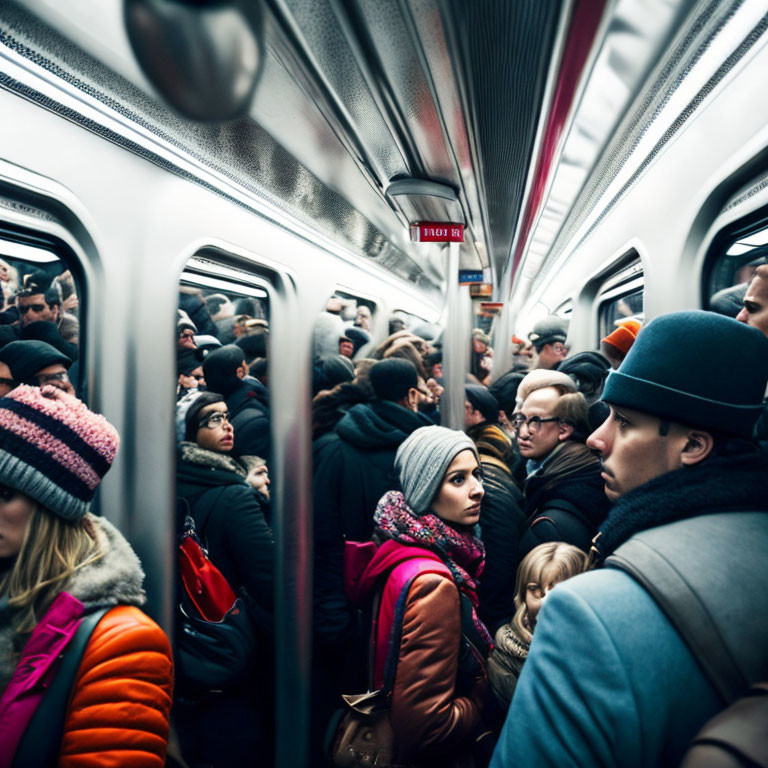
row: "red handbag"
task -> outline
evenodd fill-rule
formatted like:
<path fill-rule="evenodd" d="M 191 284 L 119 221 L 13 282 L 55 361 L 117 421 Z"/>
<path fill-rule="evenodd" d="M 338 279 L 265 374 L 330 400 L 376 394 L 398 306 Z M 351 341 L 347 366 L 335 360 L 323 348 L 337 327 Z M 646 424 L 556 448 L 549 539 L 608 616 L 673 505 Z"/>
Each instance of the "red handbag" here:
<path fill-rule="evenodd" d="M 179 545 L 179 566 L 182 584 L 187 595 L 203 619 L 209 622 L 221 622 L 226 614 L 231 610 L 237 598 L 234 592 L 223 575 L 209 559 L 206 552 L 196 534 L 193 526 L 186 526 Z"/>

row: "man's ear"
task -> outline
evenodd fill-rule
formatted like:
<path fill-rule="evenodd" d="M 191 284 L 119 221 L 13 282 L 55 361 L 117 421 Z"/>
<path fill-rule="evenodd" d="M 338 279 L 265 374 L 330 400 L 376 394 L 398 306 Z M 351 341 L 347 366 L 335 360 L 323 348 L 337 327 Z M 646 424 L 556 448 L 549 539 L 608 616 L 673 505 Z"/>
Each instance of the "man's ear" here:
<path fill-rule="evenodd" d="M 558 440 L 563 441 L 571 437 L 574 431 L 574 426 L 563 421 L 559 422 L 559 427 Z"/>
<path fill-rule="evenodd" d="M 704 460 L 711 452 L 714 446 L 714 440 L 711 434 L 707 432 L 695 430 L 691 430 L 687 435 L 687 441 L 682 450 L 681 457 L 681 461 L 684 466 L 692 466 Z"/>

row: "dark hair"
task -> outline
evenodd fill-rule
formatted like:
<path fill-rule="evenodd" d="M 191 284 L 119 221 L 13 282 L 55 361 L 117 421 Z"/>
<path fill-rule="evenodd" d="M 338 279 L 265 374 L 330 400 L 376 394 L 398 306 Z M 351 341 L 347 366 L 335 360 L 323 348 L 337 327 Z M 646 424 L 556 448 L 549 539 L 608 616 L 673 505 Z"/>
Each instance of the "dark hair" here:
<path fill-rule="evenodd" d="M 407 396 L 410 389 L 418 387 L 418 375 L 416 367 L 409 360 L 393 357 L 378 362 L 371 367 L 369 374 L 369 379 L 377 398 L 389 401 L 398 402 Z"/>
<path fill-rule="evenodd" d="M 191 442 L 196 442 L 196 438 L 199 427 L 200 412 L 207 406 L 220 402 L 224 402 L 224 397 L 214 392 L 207 391 L 202 393 L 192 402 L 187 411 L 185 417 L 185 440 Z"/>
<path fill-rule="evenodd" d="M 510 418 L 516 409 L 516 400 L 518 387 L 528 371 L 524 373 L 509 371 L 494 382 L 488 387 L 488 391 L 495 397 L 499 404 L 500 409 Z"/>
<path fill-rule="evenodd" d="M 384 354 L 383 359 L 399 358 L 411 362 L 417 370 L 418 375 L 426 381 L 429 377 L 424 367 L 423 361 L 421 356 L 414 345 L 410 342 L 406 342 L 387 350 Z"/>
<path fill-rule="evenodd" d="M 250 317 L 256 317 L 256 307 L 252 298 L 240 298 L 235 305 L 235 315 L 247 315 Z"/>
<path fill-rule="evenodd" d="M 226 396 L 234 392 L 240 381 L 237 375 L 237 370 L 242 364 L 246 356 L 241 348 L 233 344 L 229 344 L 213 350 L 204 358 L 203 369 L 207 386 L 212 391 L 219 392 Z"/>
<path fill-rule="evenodd" d="M 257 358 L 267 358 L 267 334 L 261 332 L 260 334 L 250 335 L 240 337 L 234 344 L 241 349 L 246 359 L 250 362 Z"/>
<path fill-rule="evenodd" d="M 257 358 L 249 365 L 249 374 L 258 379 L 267 373 L 268 367 L 268 363 L 267 359 L 262 357 L 263 358 Z"/>
<path fill-rule="evenodd" d="M 576 354 L 560 363 L 555 370 L 565 373 L 574 380 L 580 392 L 591 402 L 602 392 L 603 385 L 610 370 L 610 362 L 601 353 L 590 351 L 585 351 Z"/>
<path fill-rule="evenodd" d="M 320 391 L 330 389 L 343 382 L 353 381 L 355 374 L 354 366 L 348 358 L 340 355 L 327 355 L 316 359 L 313 367 L 312 388 L 313 397 Z"/>

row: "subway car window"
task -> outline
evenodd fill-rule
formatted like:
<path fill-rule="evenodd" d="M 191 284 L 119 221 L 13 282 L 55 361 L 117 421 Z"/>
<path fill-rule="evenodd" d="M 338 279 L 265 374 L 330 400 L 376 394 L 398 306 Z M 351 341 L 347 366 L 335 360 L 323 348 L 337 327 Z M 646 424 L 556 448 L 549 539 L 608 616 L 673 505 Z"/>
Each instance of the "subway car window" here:
<path fill-rule="evenodd" d="M 644 282 L 642 274 L 642 267 L 639 260 L 624 267 L 605 281 L 597 297 L 599 338 L 603 338 L 616 329 L 619 325 L 628 320 L 634 320 L 642 323 L 644 318 Z"/>
<path fill-rule="evenodd" d="M 720 246 L 709 257 L 709 268 L 708 277 L 705 282 L 705 308 L 730 316 L 735 317 L 741 309 L 748 284 L 759 267 L 768 263 L 768 229 L 764 225 L 747 234 L 742 234 L 735 238 L 725 239 L 723 250 Z"/>
<path fill-rule="evenodd" d="M 268 293 L 260 287 L 237 281 L 186 271 L 180 281 L 176 322 L 176 526 L 182 545 L 175 653 L 175 724 L 183 754 L 210 765 L 226 756 L 232 765 L 243 764 L 253 753 L 263 756 L 265 766 L 271 763 L 274 739 L 273 647 L 274 571 L 274 542 L 269 470 L 271 449 L 268 357 L 269 353 L 270 310 Z M 202 551 L 224 580 L 205 603 L 196 593 Z M 234 269 L 206 263 L 207 270 L 226 274 Z M 248 723 L 248 728 L 235 728 L 237 723 Z"/>
<path fill-rule="evenodd" d="M 81 347 L 80 323 L 82 308 L 80 298 L 82 294 L 66 260 L 53 243 L 50 250 L 37 243 L 0 239 L 0 345 L 0 374 L 0 387 L 4 394 L 17 384 L 51 385 L 82 398 L 86 396 L 82 386 L 84 375 L 80 361 Z"/>

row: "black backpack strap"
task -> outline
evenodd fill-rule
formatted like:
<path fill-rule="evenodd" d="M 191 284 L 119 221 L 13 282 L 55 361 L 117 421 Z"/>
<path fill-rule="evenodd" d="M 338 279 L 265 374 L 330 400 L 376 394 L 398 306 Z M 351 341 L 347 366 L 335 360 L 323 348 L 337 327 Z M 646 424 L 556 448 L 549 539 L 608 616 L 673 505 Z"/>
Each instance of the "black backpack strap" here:
<path fill-rule="evenodd" d="M 16 751 L 13 764 L 14 768 L 52 768 L 57 765 L 63 736 L 66 715 L 74 683 L 86 648 L 92 634 L 100 620 L 111 609 L 103 608 L 84 616 L 74 636 L 65 649 L 54 678 L 39 704 L 28 726 Z"/>
<path fill-rule="evenodd" d="M 646 542 L 633 538 L 621 546 L 618 551 L 606 559 L 606 565 L 627 572 L 650 594 L 682 638 L 725 703 L 729 704 L 744 693 L 748 684 L 716 626 L 703 601 L 674 564 Z"/>

